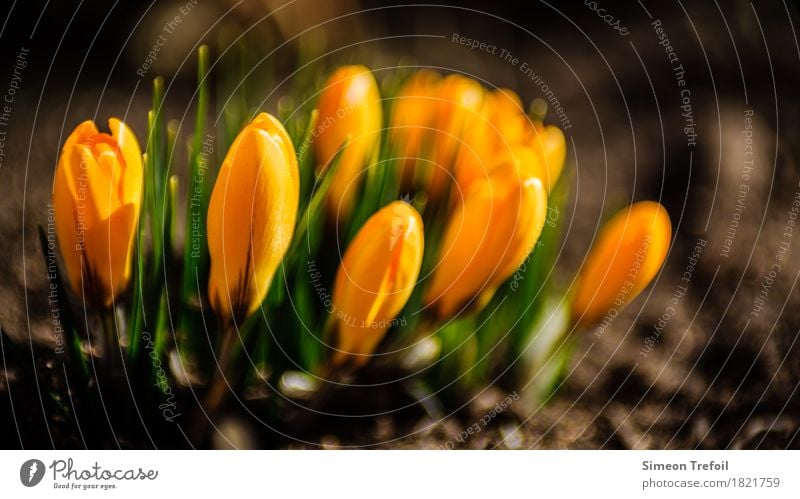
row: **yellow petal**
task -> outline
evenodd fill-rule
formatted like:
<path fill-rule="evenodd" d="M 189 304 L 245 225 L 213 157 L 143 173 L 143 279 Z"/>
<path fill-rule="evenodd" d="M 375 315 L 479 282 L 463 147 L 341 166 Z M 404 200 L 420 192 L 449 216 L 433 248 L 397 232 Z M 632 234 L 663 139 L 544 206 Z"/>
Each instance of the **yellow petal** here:
<path fill-rule="evenodd" d="M 468 114 L 465 120 L 465 127 L 454 165 L 453 170 L 459 188 L 466 191 L 472 182 L 480 178 L 487 178 L 495 167 L 499 156 L 507 156 L 508 153 L 499 148 L 501 144 L 507 148 L 503 138 L 499 135 L 499 131 L 491 120 L 491 109 L 495 98 L 492 94 L 488 94 L 484 102 L 483 108 L 480 112 Z"/>
<path fill-rule="evenodd" d="M 492 282 L 497 287 L 517 270 L 532 251 L 541 234 L 547 215 L 547 191 L 539 178 L 535 177 L 523 178 L 519 186 L 520 190 L 520 207 L 514 227 L 508 250 L 502 257 L 503 267 L 495 276 Z"/>
<path fill-rule="evenodd" d="M 62 155 L 63 166 L 72 191 L 75 195 L 75 208 L 80 214 L 83 222 L 90 227 L 101 221 L 108 219 L 113 211 L 118 207 L 118 199 L 116 195 L 115 186 L 111 182 L 107 171 L 96 159 L 91 148 L 80 144 L 74 144 L 65 149 Z"/>
<path fill-rule="evenodd" d="M 263 111 L 257 115 L 250 124 L 251 127 L 255 127 L 269 134 L 274 136 L 274 142 L 279 145 L 284 155 L 290 163 L 289 172 L 293 187 L 299 189 L 299 175 L 297 157 L 294 150 L 293 143 L 288 133 L 280 121 L 272 115 Z"/>
<path fill-rule="evenodd" d="M 562 172 L 566 157 L 566 141 L 563 133 L 558 127 L 551 125 L 544 127 L 537 125 L 534 129 L 530 143 L 539 156 L 541 162 L 544 167 L 545 175 L 542 179 L 548 191 L 551 191 L 558 180 Z"/>
<path fill-rule="evenodd" d="M 99 132 L 95 124 L 92 120 L 86 120 L 78 125 L 68 137 L 65 142 L 63 149 L 65 149 L 69 146 L 84 143 L 89 138 L 99 133 Z"/>
<path fill-rule="evenodd" d="M 86 250 L 84 254 L 84 279 L 84 290 L 91 296 L 102 297 L 102 305 L 109 306 L 114 301 L 120 299 L 120 295 L 127 286 L 129 282 L 135 230 L 137 223 L 137 208 L 132 204 L 126 204 L 115 211 L 109 218 L 94 225 L 86 233 Z"/>
<path fill-rule="evenodd" d="M 125 162 L 123 175 L 122 198 L 122 203 L 133 203 L 139 205 L 141 202 L 141 194 L 143 182 L 143 176 L 142 153 L 137 138 L 129 127 L 119 119 L 111 118 L 108 122 L 110 131 L 120 150 Z"/>
<path fill-rule="evenodd" d="M 506 148 L 510 145 L 521 143 L 524 139 L 525 133 L 529 124 L 529 119 L 525 113 L 520 97 L 512 90 L 504 88 L 500 88 L 492 92 L 491 120 L 495 128 L 496 135 L 501 138 L 502 144 L 498 144 L 500 148 Z"/>
<path fill-rule="evenodd" d="M 69 282 L 76 293 L 81 293 L 81 249 L 85 239 L 85 227 L 81 226 L 82 232 L 79 239 L 79 218 L 76 209 L 76 195 L 75 184 L 68 174 L 68 169 L 65 164 L 66 156 L 62 155 L 59 160 L 55 176 L 53 195 L 57 239 Z"/>

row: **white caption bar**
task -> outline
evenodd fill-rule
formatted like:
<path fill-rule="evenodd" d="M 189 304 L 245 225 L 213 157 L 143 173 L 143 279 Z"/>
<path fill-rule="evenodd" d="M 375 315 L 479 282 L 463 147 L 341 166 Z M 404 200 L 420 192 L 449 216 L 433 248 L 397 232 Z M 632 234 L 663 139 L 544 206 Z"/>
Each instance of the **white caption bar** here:
<path fill-rule="evenodd" d="M 164 498 L 166 493 L 196 494 L 203 497 L 240 497 L 255 492 L 264 497 L 364 498 L 455 497 L 489 497 L 497 495 L 520 497 L 576 497 L 584 493 L 596 497 L 682 497 L 800 497 L 798 470 L 800 455 L 797 451 L 356 451 L 62 451 L 0 451 L 0 489 L 3 497 L 26 498 L 49 497 L 78 497 L 141 498 L 150 493 Z"/>

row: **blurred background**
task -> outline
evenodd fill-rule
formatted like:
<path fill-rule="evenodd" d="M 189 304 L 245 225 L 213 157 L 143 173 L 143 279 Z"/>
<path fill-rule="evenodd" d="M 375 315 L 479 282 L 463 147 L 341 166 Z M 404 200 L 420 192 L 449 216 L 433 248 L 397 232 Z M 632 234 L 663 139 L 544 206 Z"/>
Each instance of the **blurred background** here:
<path fill-rule="evenodd" d="M 567 213 L 557 275 L 566 284 L 574 277 L 600 224 L 613 212 L 635 200 L 656 199 L 666 206 L 673 220 L 674 240 L 666 266 L 655 282 L 601 334 L 583 337 L 562 389 L 549 404 L 530 414 L 504 413 L 491 428 L 468 440 L 467 448 L 771 448 L 799 447 L 800 295 L 795 291 L 800 271 L 800 240 L 794 232 L 800 189 L 798 158 L 800 55 L 797 8 L 784 1 L 668 2 L 573 2 L 565 6 L 536 1 L 466 2 L 425 6 L 373 1 L 195 0 L 140 2 L 13 0 L 0 11 L 0 271 L 0 325 L 24 347 L 54 343 L 47 305 L 47 284 L 35 226 L 45 223 L 58 151 L 69 131 L 86 118 L 123 117 L 140 136 L 144 133 L 152 78 L 161 74 L 166 80 L 166 114 L 191 131 L 195 93 L 197 46 L 210 44 L 213 64 L 241 35 L 248 39 L 248 54 L 230 53 L 246 71 L 246 93 L 272 113 L 286 90 L 308 76 L 297 70 L 298 59 L 330 67 L 350 61 L 369 65 L 379 80 L 399 65 L 470 74 L 488 87 L 511 87 L 527 102 L 542 98 L 550 105 L 546 121 L 564 128 L 575 185 Z M 434 421 L 422 410 L 370 418 L 343 435 L 323 436 L 319 443 L 435 449 L 456 438 L 469 420 L 494 405 L 498 395 L 490 388 L 460 411 Z M 4 361 L 0 377 L 0 447 L 49 447 L 54 443 L 39 401 L 36 383 L 24 374 L 29 367 L 48 373 L 52 366 L 31 357 Z M 256 445 L 304 447 L 289 437 Z M 234 421 L 231 432 L 248 433 L 251 421 Z M 231 96 L 219 91 L 213 99 L 220 110 Z M 456 42 L 464 37 L 478 42 L 477 47 Z"/>

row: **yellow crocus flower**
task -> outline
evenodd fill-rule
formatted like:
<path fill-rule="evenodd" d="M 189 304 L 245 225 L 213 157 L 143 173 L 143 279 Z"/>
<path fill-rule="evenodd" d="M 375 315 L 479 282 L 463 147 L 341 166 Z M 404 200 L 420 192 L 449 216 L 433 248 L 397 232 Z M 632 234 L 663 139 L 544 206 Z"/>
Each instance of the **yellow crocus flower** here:
<path fill-rule="evenodd" d="M 612 310 L 616 313 L 639 294 L 657 274 L 667 255 L 671 237 L 671 225 L 668 213 L 658 202 L 644 201 L 629 206 L 617 214 L 603 227 L 580 272 L 572 304 L 573 321 L 586 325 L 594 323 Z"/>
<path fill-rule="evenodd" d="M 275 272 L 292 240 L 298 208 L 299 188 L 299 175 L 296 154 L 290 138 L 281 123 L 275 117 L 262 112 L 238 134 L 226 155 L 211 195 L 208 211 L 208 240 L 211 263 L 208 293 L 212 307 L 225 324 L 234 318 L 242 320 L 256 310 L 266 295 Z"/>
<path fill-rule="evenodd" d="M 382 127 L 382 113 L 380 93 L 373 74 L 367 67 L 360 65 L 352 65 L 339 68 L 328 78 L 321 93 L 317 107 L 319 114 L 314 136 L 314 143 L 317 162 L 324 169 L 346 142 L 347 145 L 340 158 L 336 174 L 330 187 L 328 199 L 329 212 L 348 217 L 352 210 L 353 198 L 358 192 L 358 187 L 363 169 L 368 166 L 377 151 Z"/>
<path fill-rule="evenodd" d="M 338 335 L 337 350 L 333 359 L 333 365 L 339 365 L 349 360 L 358 366 L 365 363 L 410 297 L 417 280 L 422 262 L 424 245 L 423 223 L 419 214 L 411 205 L 402 201 L 394 201 L 371 216 L 358 232 L 346 251 L 336 277 L 333 293 Z"/>
<path fill-rule="evenodd" d="M 86 121 L 78 125 L 67 139 L 58 162 L 54 183 L 53 200 L 55 207 L 57 237 L 69 280 L 74 291 L 88 298 L 94 305 L 108 307 L 126 287 L 130 279 L 133 244 L 140 211 L 143 180 L 142 153 L 134 133 L 120 120 L 112 117 L 108 122 L 110 133 L 100 133 L 93 121 Z"/>
<path fill-rule="evenodd" d="M 462 306 L 477 296 L 487 297 L 523 263 L 541 234 L 547 211 L 547 193 L 540 179 L 514 164 L 509 162 L 494 171 L 488 178 L 476 180 L 467 192 L 463 202 L 458 204 L 446 227 L 437 263 L 430 286 L 426 294 L 425 302 L 433 307 L 440 318 L 450 317 Z"/>

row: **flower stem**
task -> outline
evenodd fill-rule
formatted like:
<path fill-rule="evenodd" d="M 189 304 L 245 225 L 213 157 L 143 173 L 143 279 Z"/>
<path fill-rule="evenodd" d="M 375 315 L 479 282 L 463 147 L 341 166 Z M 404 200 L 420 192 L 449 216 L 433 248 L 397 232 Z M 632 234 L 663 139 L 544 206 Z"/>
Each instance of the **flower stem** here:
<path fill-rule="evenodd" d="M 229 382 L 228 378 L 231 353 L 234 344 L 235 332 L 230 328 L 225 329 L 217 358 L 218 369 L 215 373 L 208 392 L 205 399 L 204 407 L 210 418 L 222 403 L 226 394 Z"/>
<path fill-rule="evenodd" d="M 118 361 L 120 353 L 119 343 L 116 329 L 115 314 L 115 309 L 112 307 L 104 310 L 101 314 L 101 318 L 103 327 L 105 347 L 105 366 L 109 374 L 112 376 L 117 376 Z"/>
<path fill-rule="evenodd" d="M 202 412 L 198 414 L 193 424 L 192 433 L 197 438 L 202 438 L 208 422 L 211 422 L 228 395 L 230 382 L 230 368 L 232 353 L 237 333 L 233 326 L 230 324 L 223 328 L 223 333 L 216 357 L 218 368 L 209 384 L 209 388 L 202 402 Z"/>

